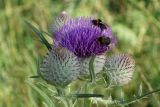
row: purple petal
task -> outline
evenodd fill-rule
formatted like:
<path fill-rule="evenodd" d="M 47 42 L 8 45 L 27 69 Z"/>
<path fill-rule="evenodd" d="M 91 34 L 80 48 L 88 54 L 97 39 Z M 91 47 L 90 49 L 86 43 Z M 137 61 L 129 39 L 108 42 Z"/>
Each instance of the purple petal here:
<path fill-rule="evenodd" d="M 113 36 L 111 28 L 107 26 L 107 29 L 101 30 L 101 28 L 97 26 L 93 25 L 92 20 L 94 18 L 86 17 L 78 17 L 74 19 L 72 19 L 72 18 L 66 21 L 62 27 L 58 30 L 54 32 L 54 37 L 55 41 L 59 43 L 62 46 L 73 52 L 73 53 L 79 57 L 88 57 L 92 55 L 100 55 L 107 51 L 111 49 L 111 47 L 115 45 L 115 37 Z M 103 45 L 97 42 L 97 39 L 102 36 L 110 38 L 111 42 L 110 45 Z"/>

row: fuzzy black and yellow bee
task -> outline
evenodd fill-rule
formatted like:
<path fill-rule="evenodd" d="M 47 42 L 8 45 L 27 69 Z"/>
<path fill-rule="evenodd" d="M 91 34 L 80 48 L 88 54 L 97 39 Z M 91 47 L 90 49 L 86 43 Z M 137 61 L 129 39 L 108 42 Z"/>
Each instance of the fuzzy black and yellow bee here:
<path fill-rule="evenodd" d="M 101 30 L 107 29 L 107 27 L 108 25 L 104 23 L 103 23 L 101 19 L 93 19 L 92 21 L 93 25 L 97 26 L 101 28 Z"/>
<path fill-rule="evenodd" d="M 97 42 L 102 45 L 106 45 L 107 46 L 111 43 L 111 39 L 108 37 L 101 36 L 97 38 Z"/>

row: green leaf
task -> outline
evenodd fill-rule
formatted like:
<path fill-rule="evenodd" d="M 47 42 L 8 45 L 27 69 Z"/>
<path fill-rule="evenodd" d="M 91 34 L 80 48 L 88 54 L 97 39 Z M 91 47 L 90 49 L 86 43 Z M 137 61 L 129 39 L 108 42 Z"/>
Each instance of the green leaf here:
<path fill-rule="evenodd" d="M 51 47 L 51 46 L 45 38 L 42 31 L 39 30 L 30 23 L 31 22 L 26 21 L 25 22 L 28 26 L 29 27 L 33 30 L 40 39 L 40 40 L 50 51 Z"/>
<path fill-rule="evenodd" d="M 28 80 L 25 82 L 27 83 L 35 90 L 44 98 L 45 102 L 48 106 L 49 107 L 55 107 L 54 103 L 53 102 L 49 96 L 47 95 L 46 94 L 44 91 L 39 88 L 34 84 L 30 81 Z"/>
<path fill-rule="evenodd" d="M 37 75 L 33 75 L 35 76 L 30 76 L 30 78 L 39 78 L 39 76 Z"/>
<path fill-rule="evenodd" d="M 71 97 L 84 98 L 97 97 L 105 97 L 103 95 L 99 94 L 72 94 L 70 95 Z"/>

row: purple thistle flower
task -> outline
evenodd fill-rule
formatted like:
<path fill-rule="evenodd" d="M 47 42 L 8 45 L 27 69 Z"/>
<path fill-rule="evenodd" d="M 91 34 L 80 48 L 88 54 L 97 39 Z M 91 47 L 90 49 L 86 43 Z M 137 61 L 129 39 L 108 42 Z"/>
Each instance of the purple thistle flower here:
<path fill-rule="evenodd" d="M 65 14 L 63 14 L 58 18 L 57 19 L 59 20 L 56 20 L 53 26 L 53 29 L 54 39 L 57 45 L 58 44 L 59 44 L 64 47 L 73 52 L 76 56 L 84 58 L 84 57 L 88 57 L 92 55 L 100 55 L 107 51 L 109 51 L 115 45 L 116 41 L 116 40 L 112 33 L 112 29 L 108 26 L 104 27 L 105 26 L 100 27 L 99 25 L 95 25 L 93 22 L 94 19 L 90 17 L 78 17 L 74 19 L 72 18 L 67 17 Z M 101 28 L 103 27 L 104 29 Z"/>

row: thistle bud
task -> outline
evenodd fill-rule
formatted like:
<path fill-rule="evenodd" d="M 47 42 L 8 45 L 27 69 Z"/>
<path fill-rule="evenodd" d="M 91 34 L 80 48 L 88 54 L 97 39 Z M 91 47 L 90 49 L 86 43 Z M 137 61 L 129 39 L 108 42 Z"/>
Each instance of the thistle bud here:
<path fill-rule="evenodd" d="M 65 49 L 61 47 L 53 47 L 53 49 L 49 51 L 49 52 L 46 58 L 44 58 L 40 66 L 39 71 L 40 76 L 49 83 L 52 84 L 56 86 L 60 86 L 62 87 L 67 85 L 76 79 L 79 75 L 81 68 L 80 70 L 80 65 L 78 61 L 77 56 L 76 56 L 72 53 Z"/>
<path fill-rule="evenodd" d="M 108 57 L 105 63 L 105 64 L 104 68 L 107 76 L 109 76 L 110 84 L 113 85 L 123 85 L 128 83 L 132 78 L 135 66 L 135 62 L 133 58 L 130 55 L 126 54 L 121 54 L 119 55 L 114 55 L 110 57 Z"/>

